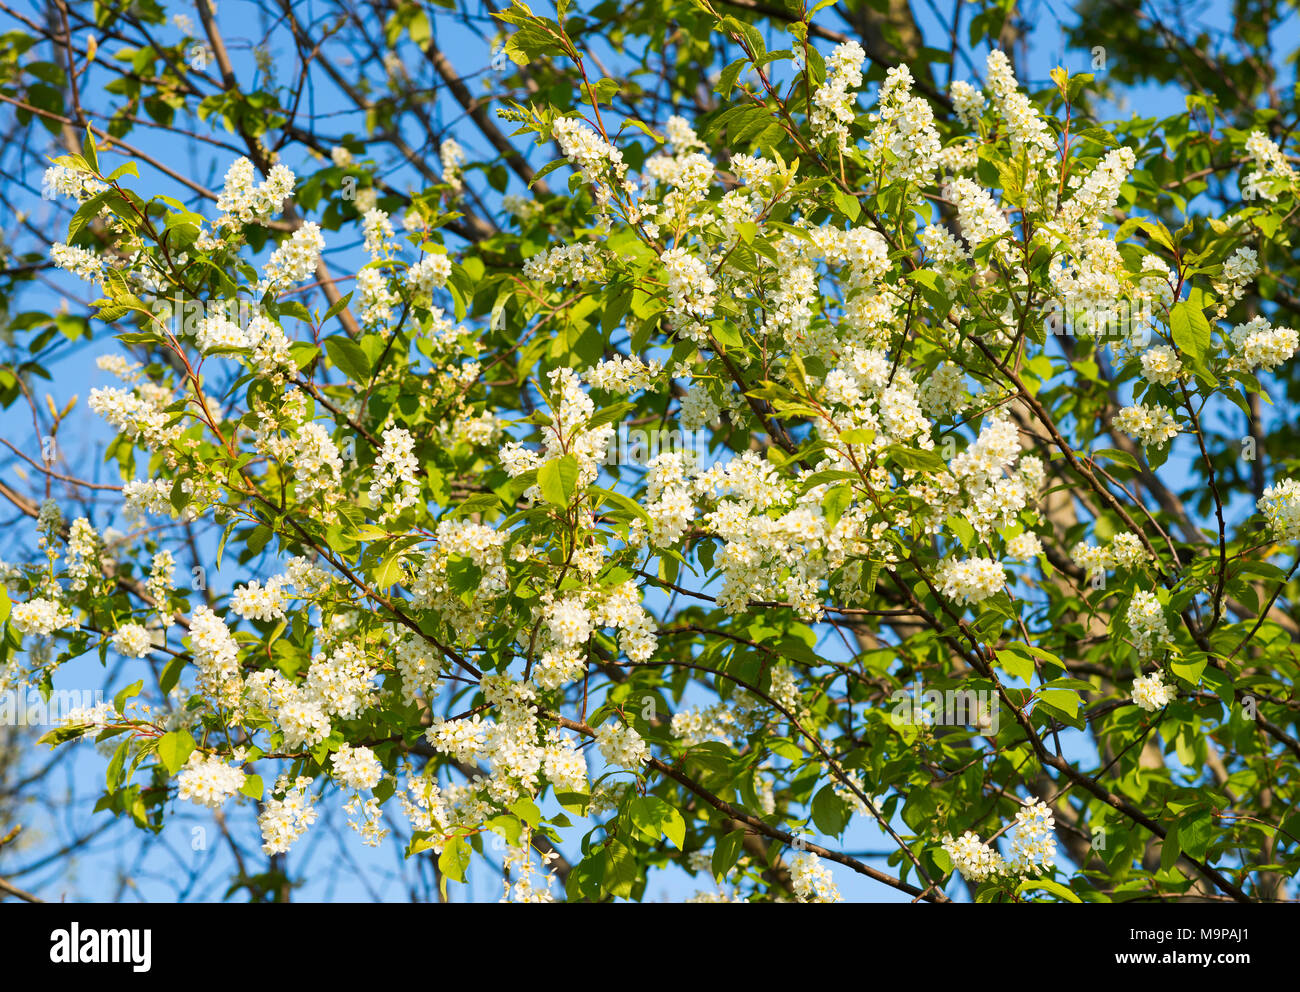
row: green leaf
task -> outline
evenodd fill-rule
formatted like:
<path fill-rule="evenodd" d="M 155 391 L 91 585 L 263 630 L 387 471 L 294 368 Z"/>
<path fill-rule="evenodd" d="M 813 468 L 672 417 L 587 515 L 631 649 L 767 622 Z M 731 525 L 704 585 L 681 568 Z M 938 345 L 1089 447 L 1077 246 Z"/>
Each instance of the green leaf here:
<path fill-rule="evenodd" d="M 946 471 L 947 466 L 942 457 L 936 451 L 910 448 L 898 445 L 891 445 L 885 450 L 897 464 L 906 469 L 939 473 Z"/>
<path fill-rule="evenodd" d="M 711 870 L 716 879 L 721 882 L 728 876 L 739 857 L 743 846 L 743 841 L 746 831 L 742 829 L 731 832 L 719 839 L 711 859 Z"/>
<path fill-rule="evenodd" d="M 98 175 L 99 171 L 95 142 L 94 138 L 88 126 L 84 132 L 82 156 Z"/>
<path fill-rule="evenodd" d="M 178 656 L 171 659 L 164 668 L 159 680 L 159 689 L 165 695 L 169 694 L 178 682 L 186 662 L 184 657 Z"/>
<path fill-rule="evenodd" d="M 364 384 L 369 382 L 372 370 L 369 359 L 359 344 L 346 336 L 331 336 L 323 341 L 326 351 L 333 364 L 343 372 L 355 383 Z"/>
<path fill-rule="evenodd" d="M 1037 698 L 1042 702 L 1064 713 L 1072 715 L 1076 714 L 1081 704 L 1080 696 L 1071 689 L 1056 688 L 1054 689 L 1042 689 L 1037 694 Z"/>
<path fill-rule="evenodd" d="M 507 814 L 500 814 L 489 819 L 484 823 L 488 828 L 502 836 L 511 847 L 519 847 L 522 831 L 522 826 L 518 818 Z"/>
<path fill-rule="evenodd" d="M 132 740 L 128 738 L 120 743 L 116 749 L 106 769 L 106 787 L 109 792 L 115 792 L 123 779 L 125 760 Z"/>
<path fill-rule="evenodd" d="M 625 898 L 630 896 L 639 872 L 636 859 L 632 851 L 625 845 L 615 840 L 606 850 L 605 873 L 603 883 L 606 890 L 612 895 Z"/>
<path fill-rule="evenodd" d="M 1202 311 L 1183 300 L 1173 307 L 1170 315 L 1172 338 L 1178 349 L 1192 358 L 1197 365 L 1203 366 L 1207 360 L 1211 339 L 1211 328 Z"/>
<path fill-rule="evenodd" d="M 997 651 L 997 659 L 999 667 L 1003 668 L 1007 673 L 1026 682 L 1031 685 L 1034 672 L 1033 660 L 1011 650 L 1002 649 Z"/>
<path fill-rule="evenodd" d="M 1082 900 L 1072 891 L 1060 883 L 1047 879 L 1021 882 L 1016 891 L 1017 896 L 1032 891 L 1047 891 L 1068 902 L 1081 904 Z"/>
<path fill-rule="evenodd" d="M 657 797 L 637 797 L 629 804 L 629 810 L 633 824 L 647 837 L 657 841 L 661 835 L 668 838 L 680 850 L 683 846 L 685 835 L 685 822 L 679 812 Z"/>
<path fill-rule="evenodd" d="M 139 694 L 143 687 L 143 680 L 138 680 L 115 695 L 113 701 L 114 708 L 118 713 L 122 713 L 127 700 Z"/>
<path fill-rule="evenodd" d="M 569 453 L 558 459 L 553 459 L 543 464 L 538 470 L 538 484 L 545 500 L 552 505 L 567 509 L 576 489 L 579 473 L 577 458 Z"/>
<path fill-rule="evenodd" d="M 860 205 L 856 197 L 835 188 L 832 194 L 837 209 L 852 222 L 857 220 L 861 212 Z"/>
<path fill-rule="evenodd" d="M 252 774 L 246 776 L 244 783 L 240 790 L 242 794 L 257 801 L 261 801 L 264 793 L 264 784 L 260 775 Z"/>
<path fill-rule="evenodd" d="M 325 314 L 322 323 L 326 322 L 336 316 L 349 306 L 353 293 L 350 292 L 333 303 L 328 309 Z"/>
<path fill-rule="evenodd" d="M 470 863 L 472 852 L 471 847 L 463 837 L 457 837 L 444 848 L 438 859 L 439 868 L 445 876 L 455 881 L 464 883 L 467 869 Z"/>
<path fill-rule="evenodd" d="M 835 792 L 832 785 L 826 785 L 815 794 L 812 804 L 812 815 L 814 823 L 821 832 L 830 836 L 839 836 L 847 824 L 849 816 L 845 804 Z"/>
<path fill-rule="evenodd" d="M 535 828 L 541 823 L 541 812 L 538 806 L 527 798 L 518 800 L 510 805 L 510 810 L 531 828 Z"/>
<path fill-rule="evenodd" d="M 174 775 L 181 769 L 196 746 L 194 739 L 188 731 L 183 729 L 169 732 L 160 739 L 158 745 L 158 755 L 168 773 Z"/>

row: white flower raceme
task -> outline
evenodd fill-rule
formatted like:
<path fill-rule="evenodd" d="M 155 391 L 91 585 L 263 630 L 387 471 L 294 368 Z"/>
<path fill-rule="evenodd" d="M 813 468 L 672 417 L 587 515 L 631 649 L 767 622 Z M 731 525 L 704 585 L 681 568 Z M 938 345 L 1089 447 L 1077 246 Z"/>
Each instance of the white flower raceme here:
<path fill-rule="evenodd" d="M 138 658 L 147 655 L 153 647 L 152 635 L 146 627 L 137 623 L 128 623 L 120 626 L 111 638 L 114 649 L 119 653 L 126 657 Z"/>
<path fill-rule="evenodd" d="M 668 280 L 669 311 L 674 317 L 674 326 L 697 343 L 702 343 L 708 338 L 705 322 L 712 318 L 717 287 L 705 264 L 683 247 L 675 247 L 663 253 L 660 260 Z"/>
<path fill-rule="evenodd" d="M 1086 542 L 1078 542 L 1071 551 L 1071 558 L 1078 566 L 1090 574 L 1120 568 L 1132 569 L 1142 565 L 1150 560 L 1150 555 L 1137 536 L 1130 533 L 1123 533 L 1116 536 L 1110 545 L 1094 546 Z"/>
<path fill-rule="evenodd" d="M 211 808 L 219 808 L 244 786 L 246 773 L 215 756 L 204 755 L 195 750 L 190 755 L 178 778 L 178 798 Z"/>
<path fill-rule="evenodd" d="M 119 715 L 111 703 L 101 703 L 91 707 L 75 707 L 65 712 L 62 717 L 61 726 L 84 726 L 89 728 L 102 729 L 118 720 Z"/>
<path fill-rule="evenodd" d="M 1167 346 L 1158 346 L 1145 351 L 1141 357 L 1142 374 L 1147 380 L 1164 385 L 1171 385 L 1182 373 L 1182 364 L 1175 351 Z"/>
<path fill-rule="evenodd" d="M 242 682 L 239 669 L 237 644 L 225 622 L 206 606 L 198 606 L 193 611 L 190 628 L 190 648 L 199 671 L 197 685 L 202 692 L 221 706 L 238 707 L 242 691 Z"/>
<path fill-rule="evenodd" d="M 917 397 L 924 412 L 931 416 L 946 417 L 960 413 L 970 405 L 970 394 L 965 385 L 963 370 L 957 365 L 944 361 L 918 388 Z"/>
<path fill-rule="evenodd" d="M 374 327 L 387 322 L 392 319 L 394 308 L 401 302 L 398 296 L 391 288 L 389 279 L 382 269 L 375 267 L 366 267 L 356 274 L 356 282 L 360 296 L 359 302 L 362 309 L 362 323 L 367 327 Z"/>
<path fill-rule="evenodd" d="M 374 789 L 379 783 L 383 774 L 383 769 L 372 750 L 366 747 L 353 747 L 345 743 L 331 756 L 332 776 L 343 787 L 351 790 Z"/>
<path fill-rule="evenodd" d="M 96 571 L 102 542 L 98 533 L 85 517 L 80 517 L 74 521 L 70 529 L 65 564 L 65 569 L 71 581 L 71 590 L 76 591 L 83 591 Z"/>
<path fill-rule="evenodd" d="M 596 742 L 601 754 L 608 763 L 619 768 L 637 771 L 650 759 L 650 753 L 648 747 L 634 728 L 624 726 L 615 722 L 609 722 L 600 727 L 597 732 Z"/>
<path fill-rule="evenodd" d="M 1248 370 L 1260 368 L 1270 371 L 1291 359 L 1300 345 L 1300 335 L 1292 328 L 1274 328 L 1266 318 L 1258 316 L 1245 323 L 1235 326 L 1231 334 L 1231 339 L 1236 349 L 1235 364 Z"/>
<path fill-rule="evenodd" d="M 599 362 L 583 376 L 592 387 L 625 394 L 657 388 L 664 371 L 662 364 L 656 360 L 646 362 L 634 356 L 620 356 Z M 683 422 L 687 419 L 683 412 Z"/>
<path fill-rule="evenodd" d="M 928 101 L 911 93 L 913 79 L 910 71 L 904 64 L 889 68 L 879 94 L 876 109 L 867 119 L 874 125 L 867 139 L 868 155 L 883 166 L 882 178 L 885 183 L 902 180 L 922 186 L 931 185 L 942 147 L 940 138 L 934 126 L 933 113 Z"/>
<path fill-rule="evenodd" d="M 280 286 L 302 281 L 313 273 L 325 245 L 324 238 L 318 225 L 313 222 L 306 222 L 285 241 L 278 246 L 267 261 L 263 271 L 266 283 L 271 286 Z"/>
<path fill-rule="evenodd" d="M 138 522 L 147 514 L 166 514 L 175 515 L 170 497 L 172 488 L 165 480 L 156 479 L 152 480 L 133 480 L 123 485 L 124 515 L 128 521 Z"/>
<path fill-rule="evenodd" d="M 1300 176 L 1287 160 L 1280 148 L 1261 130 L 1254 130 L 1245 141 L 1245 150 L 1255 168 L 1249 174 L 1243 170 L 1240 182 L 1243 200 L 1261 199 L 1277 203 L 1280 189 L 1294 192 L 1300 182 Z"/>
<path fill-rule="evenodd" d="M 319 816 L 314 806 L 314 798 L 306 793 L 313 780 L 307 777 L 299 777 L 290 785 L 287 776 L 281 776 L 276 785 L 275 791 L 282 798 L 271 798 L 263 806 L 258 818 L 263 838 L 263 851 L 268 854 L 286 854 L 297 840 Z"/>
<path fill-rule="evenodd" d="M 1255 250 L 1247 246 L 1240 246 L 1223 263 L 1221 280 L 1216 280 L 1213 284 L 1214 291 L 1220 294 L 1229 303 L 1239 300 L 1244 296 L 1247 285 L 1259 272 L 1258 254 Z"/>
<path fill-rule="evenodd" d="M 368 493 L 373 505 L 385 507 L 380 520 L 387 521 L 397 518 L 404 510 L 417 504 L 419 500 L 419 484 L 415 474 L 418 466 L 414 453 L 414 438 L 407 429 L 394 427 L 383 431 L 383 445 L 374 466 L 374 476 Z"/>
<path fill-rule="evenodd" d="M 424 296 L 430 296 L 434 290 L 445 287 L 451 274 L 451 263 L 448 256 L 440 254 L 428 254 L 408 270 L 407 280 L 413 291 Z"/>
<path fill-rule="evenodd" d="M 1032 532 L 1025 532 L 1007 541 L 1007 556 L 1021 560 L 1027 560 L 1032 559 L 1043 553 L 1042 543 L 1037 535 Z"/>
<path fill-rule="evenodd" d="M 285 611 L 288 601 L 284 588 L 285 583 L 283 578 L 277 577 L 269 580 L 264 587 L 259 580 L 254 580 L 247 584 L 236 587 L 231 599 L 231 611 L 246 619 L 265 621 L 285 618 Z"/>
<path fill-rule="evenodd" d="M 696 132 L 687 119 L 675 114 L 669 116 L 666 124 L 667 142 L 674 152 L 687 152 L 704 146 L 699 140 Z"/>
<path fill-rule="evenodd" d="M 1179 433 L 1179 426 L 1171 411 L 1163 406 L 1139 404 L 1122 408 L 1113 419 L 1112 424 L 1115 429 L 1131 435 L 1145 446 L 1161 447 Z"/>
<path fill-rule="evenodd" d="M 1147 712 L 1155 712 L 1161 709 L 1176 698 L 1177 692 L 1175 688 L 1164 683 L 1162 677 L 1162 672 L 1157 671 L 1149 676 L 1140 676 L 1134 680 L 1132 688 L 1132 698 L 1135 704 Z"/>
<path fill-rule="evenodd" d="M 1054 863 L 1056 844 L 1054 833 L 1054 818 L 1048 806 L 1030 796 L 1016 813 L 1016 822 L 1012 832 L 1010 855 L 1007 860 L 1010 870 L 1019 875 L 1036 875 L 1050 870 Z"/>
<path fill-rule="evenodd" d="M 983 93 L 965 81 L 957 80 L 950 85 L 950 97 L 952 101 L 954 111 L 965 127 L 970 128 L 976 127 L 986 105 L 986 101 Z"/>
<path fill-rule="evenodd" d="M 553 637 L 561 646 L 572 647 L 585 643 L 591 634 L 591 618 L 589 613 L 579 600 L 574 598 L 567 598 L 553 603 L 547 612 L 547 622 Z"/>
<path fill-rule="evenodd" d="M 1259 271 L 1258 256 L 1255 250 L 1247 246 L 1241 246 L 1235 250 L 1229 258 L 1223 264 L 1223 277 L 1232 282 L 1243 283 L 1255 277 Z"/>
<path fill-rule="evenodd" d="M 10 617 L 11 623 L 19 633 L 48 636 L 72 624 L 73 620 L 72 613 L 62 604 L 49 598 L 34 598 L 26 602 L 14 605 Z"/>
<path fill-rule="evenodd" d="M 941 843 L 957 871 L 967 880 L 978 883 L 1002 876 L 1021 877 L 1038 875 L 1053 868 L 1056 849 L 1054 830 L 1055 822 L 1049 806 L 1032 796 L 1021 801 L 1012 829 L 1010 858 L 1005 859 L 991 844 L 982 842 L 975 832 L 967 831 L 959 839 L 945 834 Z"/>
<path fill-rule="evenodd" d="M 1032 161 L 1041 161 L 1056 152 L 1056 142 L 1051 130 L 1019 87 L 1007 55 L 996 49 L 989 52 L 986 61 L 988 85 L 995 107 L 1007 123 L 1013 151 L 1025 151 Z"/>
<path fill-rule="evenodd" d="M 1070 186 L 1075 192 L 1060 206 L 1057 216 L 1045 227 L 1066 243 L 1083 243 L 1102 234 L 1103 222 L 1115 208 L 1123 185 L 1137 162 L 1132 148 L 1122 147 L 1110 151 L 1086 177 L 1077 174 L 1071 177 Z"/>
<path fill-rule="evenodd" d="M 219 349 L 246 349 L 249 345 L 249 339 L 244 329 L 237 323 L 219 315 L 212 315 L 201 320 L 196 332 L 196 342 L 200 350 L 206 354 Z"/>
<path fill-rule="evenodd" d="M 133 391 L 118 387 L 92 388 L 89 399 L 90 410 L 104 418 L 125 435 L 155 450 L 176 439 L 184 430 L 183 425 L 170 423 L 172 419 L 164 410 L 169 400 L 162 402 L 161 395 L 151 395 L 142 390 Z"/>
<path fill-rule="evenodd" d="M 613 193 L 609 179 L 621 180 L 626 169 L 621 152 L 581 120 L 562 116 L 553 122 L 553 135 L 562 152 L 580 171 L 585 182 L 594 187 L 597 201 L 603 205 Z"/>
<path fill-rule="evenodd" d="M 1285 541 L 1300 540 L 1300 479 L 1286 479 L 1279 481 L 1265 489 L 1261 498 L 1257 504 L 1258 509 L 1265 514 L 1269 525 L 1279 539 Z"/>
<path fill-rule="evenodd" d="M 1012 229 L 1001 209 L 988 192 L 968 178 L 958 177 L 947 186 L 947 194 L 956 204 L 958 225 L 965 240 L 972 249 L 988 241 L 1009 234 Z"/>
<path fill-rule="evenodd" d="M 577 243 L 569 245 L 558 245 L 545 250 L 527 259 L 523 266 L 523 274 L 526 279 L 553 285 L 603 280 L 606 272 L 601 247 L 592 243 Z"/>
<path fill-rule="evenodd" d="M 385 254 L 396 249 L 396 245 L 393 240 L 395 233 L 388 214 L 384 211 L 373 208 L 363 212 L 363 246 L 365 251 L 373 257 Z"/>
<path fill-rule="evenodd" d="M 971 604 L 980 602 L 999 592 L 1005 584 L 1005 573 L 1002 565 L 993 559 L 977 557 L 968 559 L 948 559 L 940 565 L 937 574 L 940 592 L 961 604 Z"/>
<path fill-rule="evenodd" d="M 803 851 L 791 858 L 789 870 L 795 897 L 801 902 L 833 903 L 842 901 L 842 897 L 834 883 L 830 871 L 822 865 L 819 857 L 811 851 Z"/>
<path fill-rule="evenodd" d="M 223 215 L 218 222 L 218 227 L 229 227 L 251 223 L 263 223 L 279 213 L 284 200 L 292 193 L 297 177 L 284 165 L 276 165 L 269 171 L 266 181 L 256 185 L 254 166 L 248 158 L 240 158 L 231 165 L 225 177 L 224 187 L 217 201 L 217 208 Z"/>
<path fill-rule="evenodd" d="M 281 382 L 297 368 L 290 348 L 291 343 L 279 325 L 260 313 L 250 320 L 247 330 L 248 343 L 252 350 L 252 361 L 259 374 L 276 382 Z"/>
<path fill-rule="evenodd" d="M 854 109 L 858 89 L 862 84 L 862 68 L 867 57 L 861 45 L 855 41 L 848 41 L 837 46 L 826 63 L 826 81 L 813 94 L 811 114 L 809 120 L 810 127 L 819 142 L 834 140 L 841 151 L 846 150 L 848 142 L 848 125 L 856 116 Z"/>
<path fill-rule="evenodd" d="M 67 167 L 55 165 L 45 170 L 42 183 L 43 192 L 58 193 L 82 202 L 107 188 L 106 184 L 89 175 Z"/>
<path fill-rule="evenodd" d="M 376 209 L 378 200 L 378 191 L 372 187 L 366 187 L 356 191 L 354 204 L 357 214 L 363 217 L 371 211 Z"/>
<path fill-rule="evenodd" d="M 587 763 L 585 753 L 577 748 L 574 739 L 561 734 L 555 727 L 547 733 L 543 766 L 544 774 L 557 793 L 566 792 L 586 793 L 589 788 Z"/>
<path fill-rule="evenodd" d="M 1000 853 L 988 844 L 981 842 L 980 838 L 972 831 L 967 831 L 955 840 L 951 835 L 945 835 L 942 839 L 942 847 L 952 861 L 954 867 L 966 880 L 978 883 L 986 881 L 1003 873 L 1007 867 Z"/>
<path fill-rule="evenodd" d="M 443 180 L 458 192 L 463 188 L 463 182 L 461 176 L 463 167 L 467 161 L 467 156 L 461 145 L 452 138 L 443 138 L 439 150 L 439 156 Z"/>
<path fill-rule="evenodd" d="M 94 282 L 102 278 L 105 261 L 89 250 L 56 242 L 51 249 L 51 259 L 55 265 L 76 275 L 86 281 Z"/>
<path fill-rule="evenodd" d="M 1163 608 L 1155 595 L 1145 591 L 1138 591 L 1134 596 L 1125 617 L 1133 636 L 1134 643 L 1138 651 L 1139 657 L 1144 659 L 1152 656 L 1157 648 L 1169 641 L 1170 635 L 1165 618 Z"/>

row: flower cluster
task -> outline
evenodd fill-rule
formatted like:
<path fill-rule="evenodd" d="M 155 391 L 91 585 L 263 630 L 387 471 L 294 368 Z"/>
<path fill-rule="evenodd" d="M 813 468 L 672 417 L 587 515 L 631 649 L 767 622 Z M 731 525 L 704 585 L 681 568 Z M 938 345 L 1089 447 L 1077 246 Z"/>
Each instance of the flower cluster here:
<path fill-rule="evenodd" d="M 371 749 L 364 747 L 353 747 L 345 743 L 332 756 L 332 777 L 345 788 L 352 790 L 373 789 L 378 785 L 383 773 L 382 767 Z"/>
<path fill-rule="evenodd" d="M 1170 636 L 1162 605 L 1153 593 L 1139 590 L 1134 596 L 1125 616 L 1125 620 L 1132 632 L 1134 644 L 1141 659 L 1150 658 L 1160 646 L 1168 642 Z"/>
<path fill-rule="evenodd" d="M 1134 703 L 1147 712 L 1157 712 L 1176 698 L 1177 693 L 1175 688 L 1164 683 L 1162 677 L 1162 672 L 1157 671 L 1151 675 L 1139 676 L 1134 680 L 1132 688 L 1132 698 Z"/>
<path fill-rule="evenodd" d="M 611 722 L 600 727 L 597 733 L 596 742 L 602 756 L 609 764 L 622 769 L 637 771 L 651 758 L 648 747 L 635 729 Z"/>
<path fill-rule="evenodd" d="M 1283 479 L 1265 489 L 1257 505 L 1258 509 L 1265 514 L 1270 527 L 1281 541 L 1289 541 L 1300 540 L 1300 480 L 1292 479 Z"/>
<path fill-rule="evenodd" d="M 848 142 L 848 126 L 855 118 L 854 106 L 858 89 L 862 84 L 862 68 L 866 59 L 866 53 L 858 42 L 850 41 L 838 45 L 826 63 L 827 74 L 825 83 L 813 94 L 813 107 L 809 123 L 814 134 L 820 142 L 834 140 L 840 152 L 846 150 Z"/>
<path fill-rule="evenodd" d="M 843 900 L 829 870 L 821 864 L 821 859 L 814 852 L 802 851 L 791 859 L 789 868 L 791 881 L 797 901 L 805 903 L 835 903 Z"/>
<path fill-rule="evenodd" d="M 993 559 L 977 557 L 968 559 L 949 559 L 940 565 L 936 575 L 941 593 L 962 604 L 978 603 L 1000 591 L 1005 586 L 1005 573 L 1003 567 Z"/>
<path fill-rule="evenodd" d="M 967 880 L 978 883 L 1002 877 L 1031 877 L 1051 870 L 1054 864 L 1056 843 L 1053 831 L 1056 823 L 1050 809 L 1043 801 L 1028 797 L 1017 811 L 1011 834 L 1010 855 L 1005 859 L 991 844 L 982 842 L 974 832 L 968 830 L 958 839 L 946 834 L 942 840 L 942 846 L 958 872 Z"/>
<path fill-rule="evenodd" d="M 219 808 L 244 786 L 246 776 L 244 772 L 215 756 L 193 751 L 178 777 L 178 798 L 211 808 Z"/>
<path fill-rule="evenodd" d="M 1112 425 L 1115 429 L 1131 435 L 1145 446 L 1161 447 L 1177 435 L 1180 429 L 1178 423 L 1169 409 L 1159 405 L 1136 404 L 1121 409 L 1113 418 Z"/>

